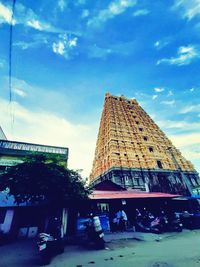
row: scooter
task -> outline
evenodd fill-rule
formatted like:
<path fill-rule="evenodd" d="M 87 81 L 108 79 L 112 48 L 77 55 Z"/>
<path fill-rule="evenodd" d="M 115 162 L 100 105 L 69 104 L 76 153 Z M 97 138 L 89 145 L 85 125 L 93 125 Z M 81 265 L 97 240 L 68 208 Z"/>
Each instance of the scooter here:
<path fill-rule="evenodd" d="M 50 262 L 52 257 L 56 255 L 64 252 L 64 248 L 63 241 L 60 239 L 55 238 L 51 235 L 46 233 L 40 233 L 38 239 L 37 243 L 39 251 L 41 263 L 41 265 L 48 265 Z"/>

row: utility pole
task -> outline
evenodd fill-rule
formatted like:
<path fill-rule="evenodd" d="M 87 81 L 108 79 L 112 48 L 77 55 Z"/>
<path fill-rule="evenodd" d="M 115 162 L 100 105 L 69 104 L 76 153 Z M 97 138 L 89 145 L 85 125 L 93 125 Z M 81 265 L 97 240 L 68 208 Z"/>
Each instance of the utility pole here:
<path fill-rule="evenodd" d="M 182 170 L 173 152 L 172 147 L 168 147 L 167 150 L 167 152 L 168 150 L 176 167 L 182 179 L 182 180 L 185 184 L 186 185 L 189 192 L 191 196 L 193 195 L 193 191 L 190 183 Z"/>

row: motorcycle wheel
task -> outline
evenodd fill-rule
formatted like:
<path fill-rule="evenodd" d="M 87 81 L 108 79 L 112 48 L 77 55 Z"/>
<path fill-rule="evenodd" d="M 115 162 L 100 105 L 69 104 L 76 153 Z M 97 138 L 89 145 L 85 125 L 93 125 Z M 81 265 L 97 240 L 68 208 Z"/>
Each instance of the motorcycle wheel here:
<path fill-rule="evenodd" d="M 177 230 L 177 232 L 182 232 L 183 228 L 182 230 L 182 227 L 178 227 Z"/>
<path fill-rule="evenodd" d="M 96 248 L 99 249 L 104 249 L 105 247 L 105 242 L 103 238 L 99 238 L 99 239 L 96 243 Z"/>
<path fill-rule="evenodd" d="M 49 257 L 48 253 L 40 253 L 40 264 L 41 266 L 50 264 L 51 260 L 50 255 Z"/>
<path fill-rule="evenodd" d="M 41 267 L 42 266 L 47 265 L 49 265 L 51 260 L 50 257 L 41 257 L 40 262 Z"/>

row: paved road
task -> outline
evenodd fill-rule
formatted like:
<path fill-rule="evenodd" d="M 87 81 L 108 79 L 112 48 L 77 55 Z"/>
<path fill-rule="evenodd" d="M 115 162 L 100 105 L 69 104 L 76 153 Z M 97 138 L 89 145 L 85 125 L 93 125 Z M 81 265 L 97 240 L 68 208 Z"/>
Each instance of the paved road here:
<path fill-rule="evenodd" d="M 196 231 L 185 231 L 182 233 L 174 235 L 164 235 L 162 239 L 153 236 L 146 241 L 140 241 L 132 239 L 114 240 L 107 243 L 108 250 L 94 251 L 96 250 L 89 250 L 83 247 L 77 246 L 67 246 L 64 253 L 54 258 L 49 266 L 52 267 L 118 267 L 200 267 L 200 231 L 194 230 Z M 39 265 L 37 249 L 33 241 L 22 241 L 0 247 L 0 267 L 34 267 Z"/>

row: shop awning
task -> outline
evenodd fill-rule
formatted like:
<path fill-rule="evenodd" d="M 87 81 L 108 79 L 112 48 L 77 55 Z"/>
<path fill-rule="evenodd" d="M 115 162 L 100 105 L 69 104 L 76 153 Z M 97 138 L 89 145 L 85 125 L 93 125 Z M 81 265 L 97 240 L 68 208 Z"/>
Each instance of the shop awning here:
<path fill-rule="evenodd" d="M 125 199 L 151 198 L 169 198 L 178 197 L 181 195 L 172 194 L 157 192 L 143 192 L 131 190 L 123 191 L 106 191 L 94 190 L 92 194 L 90 194 L 90 199 L 96 200 L 105 199 Z"/>

